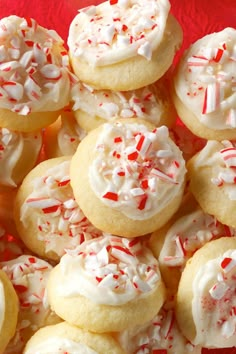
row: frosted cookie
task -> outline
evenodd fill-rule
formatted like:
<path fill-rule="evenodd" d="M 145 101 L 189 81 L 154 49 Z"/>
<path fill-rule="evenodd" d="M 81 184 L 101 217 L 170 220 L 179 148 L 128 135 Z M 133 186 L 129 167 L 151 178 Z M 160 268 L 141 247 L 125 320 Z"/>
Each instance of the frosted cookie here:
<path fill-rule="evenodd" d="M 61 318 L 74 325 L 99 333 L 121 331 L 146 322 L 152 319 L 159 310 L 165 299 L 165 288 L 161 278 L 157 261 L 150 251 L 140 239 L 129 239 L 107 235 L 83 243 L 75 250 L 61 257 L 60 263 L 53 269 L 50 275 L 47 290 L 51 307 Z"/>
<path fill-rule="evenodd" d="M 72 249 L 87 239 L 99 236 L 103 233 L 94 227 L 86 217 L 75 200 L 70 183 L 69 172 L 71 157 L 60 157 L 53 159 L 49 159 L 39 164 L 27 175 L 17 193 L 14 208 L 14 216 L 17 229 L 21 238 L 30 250 L 40 256 L 57 261 L 64 254 L 66 249 Z"/>
<path fill-rule="evenodd" d="M 4 271 L 0 270 L 0 353 L 5 353 L 5 349 L 7 345 L 11 339 L 14 335 L 16 328 L 18 312 L 18 299 L 15 291 L 10 281 Z"/>
<path fill-rule="evenodd" d="M 167 78 L 162 78 L 155 83 L 136 90 L 127 91 L 96 90 L 91 87 L 80 82 L 72 88 L 72 99 L 74 102 L 73 110 L 75 111 L 75 117 L 80 127 L 82 127 L 85 131 L 89 131 L 106 122 L 110 122 L 120 118 L 140 118 L 148 121 L 152 123 L 156 126 L 166 125 L 167 126 L 172 126 L 176 118 L 176 113 L 170 98 L 169 89 L 169 82 Z"/>
<path fill-rule="evenodd" d="M 188 262 L 182 274 L 177 295 L 177 299 L 176 314 L 179 325 L 186 338 L 196 345 L 200 345 L 207 348 L 225 348 L 235 346 L 236 324 L 235 308 L 236 304 L 236 299 L 235 295 L 236 287 L 236 238 L 223 237 L 223 238 L 209 242 L 196 252 Z"/>
<path fill-rule="evenodd" d="M 18 296 L 20 306 L 19 307 L 19 312 L 17 325 L 15 334 L 6 348 L 5 354 L 13 354 L 21 352 L 27 340 L 32 336 L 35 331 L 44 326 L 60 322 L 60 320 L 50 309 L 47 298 L 47 294 L 45 290 L 50 271 L 51 271 L 52 267 L 49 263 L 36 257 L 29 255 L 24 255 L 6 262 L 1 262 L 0 265 L 1 269 L 6 273 L 12 284 Z"/>
<path fill-rule="evenodd" d="M 232 142 L 228 141 L 216 142 L 218 141 L 208 141 L 207 145 L 197 154 L 190 159 L 187 165 L 189 182 L 189 188 L 203 210 L 207 213 L 213 215 L 222 223 L 235 228 L 236 226 L 236 217 L 235 213 L 236 201 L 236 186 L 235 182 L 236 174 L 236 148 Z"/>
<path fill-rule="evenodd" d="M 117 336 L 118 340 L 125 352 L 131 354 L 135 353 L 142 354 L 148 353 L 173 354 L 201 354 L 201 347 L 194 345 L 185 338 L 181 332 L 176 321 L 174 311 L 168 304 L 164 304 L 161 309 L 151 321 L 141 326 L 136 326 L 135 328 L 121 332 Z"/>
<path fill-rule="evenodd" d="M 125 354 L 119 345 L 110 334 L 102 334 L 92 333 L 83 329 L 71 325 L 65 322 L 51 326 L 48 326 L 37 331 L 31 338 L 24 349 L 23 354 L 36 354 L 34 353 L 46 354 L 50 353 L 57 354 L 64 354 L 66 353 L 71 354 L 75 353 L 94 354 Z"/>
<path fill-rule="evenodd" d="M 0 126 L 8 129 L 27 132 L 37 130 L 50 124 L 58 118 L 58 111 L 68 104 L 70 99 L 70 88 L 74 78 L 70 71 L 69 60 L 63 41 L 54 30 L 49 30 L 41 26 L 33 19 L 26 19 L 14 15 L 0 19 L 0 69 L 1 75 L 0 98 Z"/>
<path fill-rule="evenodd" d="M 166 223 L 179 207 L 182 197 L 185 184 L 185 162 L 179 149 L 169 137 L 168 129 L 164 126 L 157 128 L 142 120 L 136 120 L 134 124 L 132 120 L 122 120 L 111 123 L 106 123 L 90 132 L 81 142 L 72 158 L 71 165 L 71 183 L 75 197 L 84 213 L 96 227 L 106 232 L 127 237 L 134 237 L 149 233 L 161 227 Z"/>
<path fill-rule="evenodd" d="M 3 190 L 9 187 L 13 188 L 18 186 L 26 175 L 35 165 L 39 156 L 42 146 L 42 132 L 40 131 L 27 133 L 23 133 L 10 130 L 6 128 L 0 128 L 0 190 Z M 1 94 L 0 96 L 0 102 L 1 100 Z M 1 113 L 1 107 L 0 110 Z"/>
<path fill-rule="evenodd" d="M 173 218 L 162 228 L 152 234 L 149 242 L 149 246 L 154 254 L 158 259 L 162 276 L 167 287 L 175 294 L 177 290 L 181 274 L 189 258 L 200 248 L 206 243 L 215 239 L 225 236 L 236 236 L 236 229 L 234 229 L 222 224 L 213 216 L 203 212 L 203 211 L 190 195 L 185 201 Z"/>
<path fill-rule="evenodd" d="M 87 133 L 80 127 L 75 118 L 73 113 L 69 110 L 64 110 L 56 121 L 45 129 L 44 136 L 44 148 L 47 159 L 56 157 L 73 155 L 75 152 L 79 143 Z"/>
<path fill-rule="evenodd" d="M 75 73 L 81 81 L 90 85 L 97 89 L 105 89 L 119 91 L 124 91 L 137 89 L 150 84 L 158 80 L 170 67 L 172 63 L 176 52 L 182 43 L 182 30 L 176 19 L 171 15 L 169 15 L 170 5 L 169 0 L 150 0 L 146 1 L 138 0 L 117 0 L 113 1 L 106 1 L 99 5 L 86 7 L 80 10 L 70 25 L 68 38 L 69 54 L 72 66 Z"/>
<path fill-rule="evenodd" d="M 231 140 L 236 138 L 236 105 L 235 82 L 235 76 L 236 64 L 235 59 L 236 37 L 236 30 L 232 28 L 226 28 L 220 32 L 214 33 L 205 36 L 197 41 L 188 48 L 178 64 L 174 79 L 174 92 L 173 96 L 175 105 L 178 113 L 180 117 L 189 129 L 196 135 L 207 139 L 216 140 L 220 140 L 227 139 Z"/>

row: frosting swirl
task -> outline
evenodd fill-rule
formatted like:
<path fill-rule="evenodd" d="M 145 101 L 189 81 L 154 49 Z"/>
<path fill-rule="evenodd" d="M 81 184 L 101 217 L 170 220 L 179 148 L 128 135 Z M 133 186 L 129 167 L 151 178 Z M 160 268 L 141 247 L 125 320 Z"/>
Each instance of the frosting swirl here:
<path fill-rule="evenodd" d="M 201 123 L 210 128 L 215 130 L 232 129 L 236 129 L 236 96 L 235 89 L 236 81 L 235 77 L 236 63 L 236 30 L 232 28 L 227 28 L 220 32 L 211 34 L 206 36 L 194 43 L 186 53 L 182 61 L 179 66 L 175 80 L 175 88 L 178 96 L 190 110 L 194 112 Z"/>
<path fill-rule="evenodd" d="M 169 137 L 168 129 L 164 126 L 152 130 L 143 124 L 132 123 L 124 124 L 117 122 L 114 124 L 105 123 L 96 143 L 96 155 L 90 167 L 89 174 L 90 186 L 103 203 L 121 212 L 132 219 L 143 220 L 151 217 L 161 210 L 180 193 L 184 183 L 186 169 L 185 168 L 185 162 L 179 149 Z"/>
<path fill-rule="evenodd" d="M 153 290 L 161 279 L 157 261 L 154 257 L 149 249 L 138 239 L 128 239 L 110 235 L 106 235 L 83 243 L 76 249 L 63 256 L 60 261 L 60 265 L 61 276 L 63 280 L 58 286 L 58 292 L 61 296 L 68 297 L 79 294 L 98 304 L 104 304 L 116 306 L 126 303 L 140 296 L 144 296 Z"/>
<path fill-rule="evenodd" d="M 145 2 L 141 0 L 109 0 L 97 6 L 91 6 L 81 9 L 70 25 L 68 41 L 68 45 L 73 56 L 77 57 L 95 66 L 101 66 L 122 61 L 138 54 L 150 60 L 152 56 L 152 52 L 157 48 L 161 41 L 164 33 L 170 5 L 168 0 L 146 0 Z"/>
<path fill-rule="evenodd" d="M 38 25 L 36 21 L 32 19 L 25 19 L 13 15 L 0 20 L 0 70 L 1 74 L 0 83 L 0 107 L 17 113 L 21 115 L 26 115 L 32 112 L 59 110 L 68 104 L 69 100 L 69 94 L 72 78 L 67 51 L 63 46 L 63 41 L 54 30 L 48 30 Z"/>

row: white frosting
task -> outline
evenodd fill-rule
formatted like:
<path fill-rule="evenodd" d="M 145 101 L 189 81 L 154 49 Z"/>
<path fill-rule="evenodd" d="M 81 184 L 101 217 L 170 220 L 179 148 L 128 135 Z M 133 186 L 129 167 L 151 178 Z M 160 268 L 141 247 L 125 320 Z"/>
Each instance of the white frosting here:
<path fill-rule="evenodd" d="M 2 283 L 0 279 L 0 333 L 1 333 L 3 325 L 3 324 L 5 317 L 5 295 L 3 283 Z"/>
<path fill-rule="evenodd" d="M 194 354 L 201 354 L 201 347 L 195 346 L 184 337 L 180 331 L 175 320 L 173 309 L 166 309 L 162 308 L 158 314 L 150 321 L 144 325 L 135 327 L 129 330 L 123 331 L 118 336 L 118 341 L 127 354 L 142 354 L 153 353 L 159 350 L 169 354 L 185 354 L 189 353 Z"/>
<path fill-rule="evenodd" d="M 112 208 L 117 209 L 131 219 L 144 220 L 153 216 L 167 206 L 181 191 L 183 187 L 186 169 L 182 153 L 169 137 L 168 129 L 164 126 L 157 128 L 152 131 L 142 124 L 131 123 L 127 124 L 123 124 L 117 123 L 113 124 L 105 123 L 96 143 L 96 155 L 89 169 L 89 179 L 91 188 L 102 202 Z"/>
<path fill-rule="evenodd" d="M 83 139 L 86 134 L 80 127 L 74 118 L 68 115 L 62 115 L 61 118 L 61 124 L 57 137 L 57 141 L 60 151 L 61 152 L 63 156 L 69 156 L 74 154 L 78 146 L 79 142 Z M 50 140 L 48 143 L 50 144 Z"/>
<path fill-rule="evenodd" d="M 166 235 L 163 246 L 160 253 L 159 261 L 169 267 L 179 267 L 184 268 L 187 261 L 195 252 L 198 249 L 202 247 L 205 243 L 222 236 L 236 236 L 236 230 L 220 223 L 212 216 L 203 212 L 203 211 L 199 209 L 180 218 L 171 226 Z"/>
<path fill-rule="evenodd" d="M 218 142 L 216 141 L 208 141 L 205 147 L 200 152 L 197 156 L 195 162 L 195 166 L 198 168 L 202 168 L 209 167 L 212 169 L 211 176 L 211 182 L 223 190 L 227 198 L 231 200 L 236 200 L 236 183 L 235 185 L 236 177 L 236 148 L 233 142 L 227 141 Z"/>
<path fill-rule="evenodd" d="M 60 296 L 67 297 L 81 295 L 87 298 L 94 303 L 101 304 L 111 305 L 115 306 L 126 303 L 141 296 L 145 296 L 154 290 L 158 286 L 160 279 L 160 275 L 157 261 L 154 257 L 149 249 L 138 239 L 129 239 L 108 235 L 82 243 L 77 249 L 62 257 L 59 265 L 60 269 L 60 277 L 61 281 L 57 288 L 57 292 Z"/>
<path fill-rule="evenodd" d="M 81 9 L 70 25 L 68 41 L 69 48 L 72 55 L 87 62 L 91 65 L 101 66 L 122 61 L 138 54 L 150 60 L 153 52 L 158 46 L 162 40 L 170 7 L 169 0 L 109 0 L 97 6 L 91 6 Z"/>
<path fill-rule="evenodd" d="M 70 159 L 67 160 L 49 169 L 43 176 L 36 178 L 32 181 L 33 187 L 33 191 L 27 197 L 21 208 L 21 214 L 20 218 L 26 228 L 28 224 L 32 213 L 37 213 L 37 218 L 34 219 L 36 223 L 35 228 L 38 228 L 38 239 L 45 242 L 45 252 L 53 251 L 59 256 L 65 253 L 65 249 L 72 249 L 85 240 L 101 235 L 101 231 L 95 228 L 84 215 L 74 198 L 72 189 L 70 185 L 69 171 L 70 163 Z M 32 223 L 32 218 L 30 222 Z"/>
<path fill-rule="evenodd" d="M 32 162 L 32 168 L 36 162 L 38 156 L 42 145 L 42 136 L 41 132 L 25 133 L 16 132 L 9 130 L 5 128 L 0 128 L 0 159 L 1 163 L 0 174 L 0 184 L 7 186 L 15 187 L 21 182 L 25 175 L 29 171 L 24 171 L 22 167 L 21 175 L 14 176 L 14 171 L 19 162 L 22 158 L 22 155 L 26 153 L 25 150 L 27 147 L 27 153 L 28 155 L 24 157 L 28 159 Z M 23 164 L 24 167 L 24 161 Z"/>
<path fill-rule="evenodd" d="M 6 350 L 6 354 L 20 353 L 25 345 L 22 333 L 25 331 L 35 331 L 44 325 L 51 314 L 51 310 L 48 303 L 47 294 L 45 290 L 48 278 L 52 267 L 49 263 L 34 256 L 28 255 L 23 255 L 12 260 L 0 263 L 1 270 L 5 271 L 13 286 L 18 296 L 20 305 L 17 326 L 15 334 L 8 345 Z"/>
<path fill-rule="evenodd" d="M 151 122 L 156 126 L 159 124 L 162 115 L 165 111 L 170 103 L 168 101 L 168 96 L 163 93 L 167 91 L 166 83 L 160 81 L 155 84 L 144 87 L 136 90 L 125 91 L 96 90 L 82 83 L 79 83 L 72 88 L 72 98 L 74 102 L 73 110 L 81 110 L 93 117 L 97 116 L 107 121 L 110 121 L 119 118 L 141 118 Z"/>
<path fill-rule="evenodd" d="M 26 19 L 15 16 L 9 16 L 0 20 L 0 65 L 1 75 L 0 98 L 0 107 L 7 109 L 22 115 L 26 115 L 32 112 L 57 110 L 62 108 L 69 103 L 69 94 L 72 78 L 70 71 L 68 55 L 63 45 L 63 41 L 55 31 L 46 29 L 38 25 L 36 21 L 32 19 Z"/>
<path fill-rule="evenodd" d="M 236 80 L 235 76 L 236 66 L 236 30 L 232 28 L 227 28 L 222 31 L 217 33 L 213 33 L 204 37 L 193 44 L 186 53 L 178 69 L 177 75 L 175 79 L 175 88 L 178 96 L 189 109 L 194 113 L 201 123 L 210 128 L 215 130 L 232 129 L 236 129 L 236 94 L 235 90 Z"/>
<path fill-rule="evenodd" d="M 24 352 L 24 354 L 66 354 L 98 354 L 97 352 L 90 348 L 86 345 L 82 343 L 79 343 L 69 339 L 60 337 L 58 337 L 54 336 L 50 338 L 42 341 L 41 343 L 36 345 L 32 345 L 29 349 Z"/>
<path fill-rule="evenodd" d="M 206 347 L 217 347 L 221 348 L 230 347 L 235 345 L 236 326 L 236 298 L 235 294 L 236 290 L 236 250 L 229 250 L 217 258 L 211 260 L 199 267 L 198 271 L 193 280 L 192 288 L 193 292 L 192 307 L 193 318 L 196 329 L 196 337 L 194 338 L 193 343 L 202 345 Z"/>

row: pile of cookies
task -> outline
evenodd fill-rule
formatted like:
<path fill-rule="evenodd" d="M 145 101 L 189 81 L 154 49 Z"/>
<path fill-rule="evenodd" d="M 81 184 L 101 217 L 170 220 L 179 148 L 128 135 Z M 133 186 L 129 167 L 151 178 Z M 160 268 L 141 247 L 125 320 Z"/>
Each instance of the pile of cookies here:
<path fill-rule="evenodd" d="M 64 353 L 105 354 L 170 354 L 201 353 L 203 348 L 224 348 L 236 346 L 236 222 L 234 214 L 236 203 L 236 149 L 234 141 L 236 137 L 236 30 L 228 28 L 219 33 L 210 34 L 193 44 L 176 63 L 175 58 L 183 39 L 181 26 L 171 13 L 169 0 L 110 0 L 97 5 L 80 9 L 68 29 L 68 51 L 56 31 L 43 28 L 35 20 L 11 16 L 0 21 L 0 354 L 57 354 Z"/>

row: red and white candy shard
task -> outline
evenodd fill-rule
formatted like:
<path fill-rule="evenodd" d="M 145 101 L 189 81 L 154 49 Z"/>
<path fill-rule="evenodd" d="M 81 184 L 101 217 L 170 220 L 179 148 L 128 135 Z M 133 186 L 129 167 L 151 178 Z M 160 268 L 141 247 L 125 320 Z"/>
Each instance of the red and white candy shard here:
<path fill-rule="evenodd" d="M 128 239 L 110 235 L 106 235 L 89 241 L 86 241 L 76 249 L 68 252 L 61 258 L 60 267 L 62 275 L 65 280 L 63 287 L 59 289 L 61 295 L 68 296 L 80 294 L 88 298 L 93 302 L 100 303 L 118 305 L 129 301 L 137 297 L 148 293 L 155 289 L 160 280 L 160 276 L 158 264 L 151 252 L 140 239 Z"/>
<path fill-rule="evenodd" d="M 27 221 L 32 212 L 37 214 L 37 218 L 35 218 L 35 227 L 38 231 L 38 240 L 45 242 L 45 252 L 53 250 L 59 256 L 63 255 L 66 249 L 73 249 L 84 241 L 101 235 L 103 233 L 94 227 L 85 216 L 75 200 L 73 194 L 70 184 L 69 171 L 69 161 L 59 164 L 55 167 L 48 170 L 46 175 L 36 179 L 32 182 L 34 186 L 34 190 L 27 198 L 21 208 L 21 220 L 27 229 Z"/>
<path fill-rule="evenodd" d="M 144 57 L 150 61 L 153 52 L 158 46 L 162 40 L 170 7 L 169 0 L 148 0 L 144 1 L 140 0 L 118 0 L 116 1 L 107 1 L 97 6 L 91 6 L 81 9 L 70 25 L 68 41 L 68 45 L 74 56 L 84 59 L 90 64 L 100 66 L 115 63 L 137 55 Z"/>
<path fill-rule="evenodd" d="M 69 91 L 74 78 L 70 71 L 69 61 L 67 52 L 63 45 L 63 41 L 55 31 L 46 29 L 42 27 L 33 19 L 25 19 L 14 15 L 0 19 L 0 71 L 1 75 L 0 82 L 0 108 L 8 109 L 22 115 L 26 115 L 32 112 L 45 111 L 54 111 L 62 108 L 68 104 L 69 100 Z"/>
<path fill-rule="evenodd" d="M 95 193 L 100 199 L 104 203 L 111 207 L 119 210 L 124 214 L 133 219 L 145 219 L 154 215 L 163 208 L 179 193 L 183 186 L 185 173 L 185 162 L 179 149 L 169 137 L 168 129 L 164 126 L 157 128 L 152 131 L 141 124 L 123 124 L 117 123 L 113 124 L 105 123 L 96 144 L 96 156 L 90 168 L 89 173 L 90 184 Z"/>

